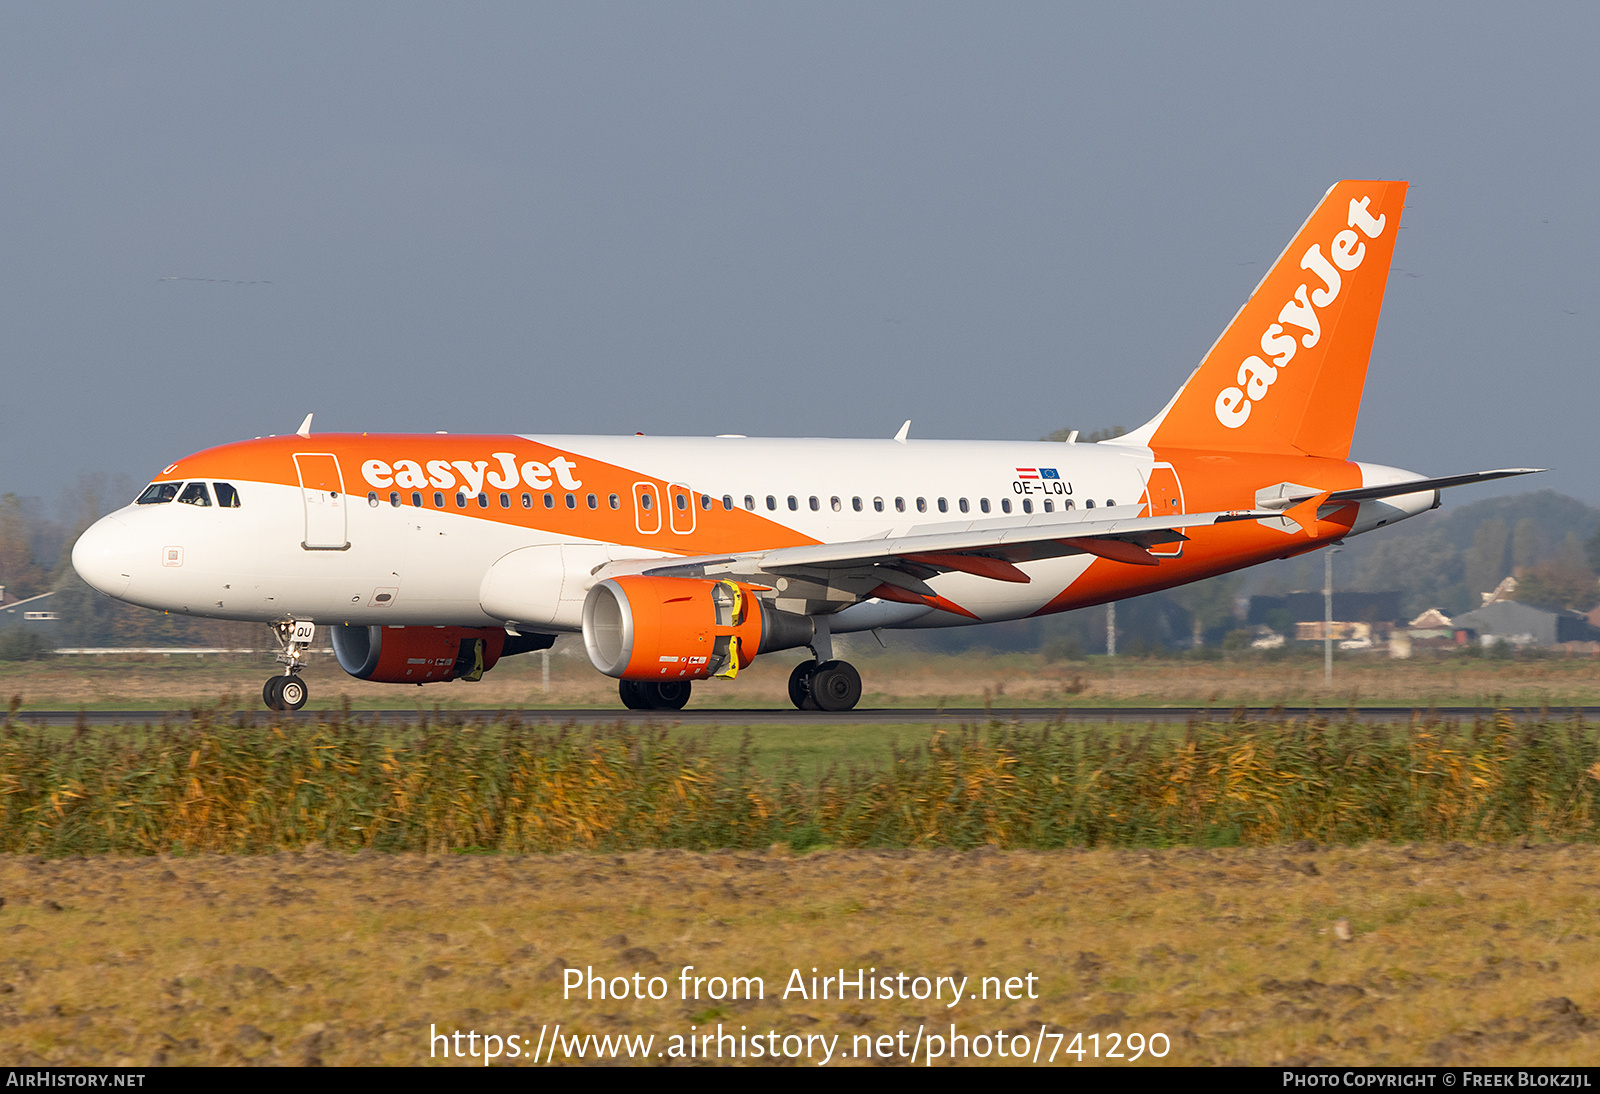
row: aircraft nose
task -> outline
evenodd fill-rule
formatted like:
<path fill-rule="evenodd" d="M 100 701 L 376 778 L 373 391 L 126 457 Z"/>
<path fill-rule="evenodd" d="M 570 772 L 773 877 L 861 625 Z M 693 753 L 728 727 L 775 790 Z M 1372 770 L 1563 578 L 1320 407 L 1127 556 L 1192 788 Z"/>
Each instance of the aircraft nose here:
<path fill-rule="evenodd" d="M 72 550 L 72 561 L 75 571 L 92 587 L 113 597 L 121 597 L 128 587 L 132 578 L 135 550 L 129 530 L 125 524 L 113 516 L 105 516 L 89 527 L 79 538 Z"/>

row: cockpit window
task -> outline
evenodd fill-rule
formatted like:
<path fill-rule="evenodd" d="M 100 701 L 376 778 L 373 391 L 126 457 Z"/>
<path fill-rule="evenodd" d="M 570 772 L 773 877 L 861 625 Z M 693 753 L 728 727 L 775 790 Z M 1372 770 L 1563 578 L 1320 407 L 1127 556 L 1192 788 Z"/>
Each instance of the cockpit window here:
<path fill-rule="evenodd" d="M 177 494 L 182 482 L 156 482 L 149 485 L 136 500 L 136 504 L 141 505 L 167 503 L 173 501 Z"/>
<path fill-rule="evenodd" d="M 229 508 L 240 508 L 240 502 L 237 490 L 231 483 L 217 482 L 212 484 L 215 490 L 218 507 Z"/>
<path fill-rule="evenodd" d="M 203 482 L 190 482 L 178 497 L 179 502 L 208 508 L 211 504 L 209 492 Z"/>

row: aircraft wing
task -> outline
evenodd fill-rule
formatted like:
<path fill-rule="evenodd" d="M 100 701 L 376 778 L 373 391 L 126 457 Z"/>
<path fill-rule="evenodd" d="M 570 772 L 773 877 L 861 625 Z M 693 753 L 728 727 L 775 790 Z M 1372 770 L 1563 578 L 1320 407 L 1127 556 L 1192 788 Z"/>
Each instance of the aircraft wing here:
<path fill-rule="evenodd" d="M 959 571 L 1003 581 L 1026 583 L 1032 580 L 1015 563 L 1085 553 L 1136 565 L 1157 565 L 1148 547 L 1187 540 L 1179 529 L 1279 516 L 1275 510 L 1257 509 L 1140 518 L 1140 507 L 1122 507 L 914 526 L 901 535 L 773 549 L 729 555 L 617 561 L 596 573 L 601 578 L 628 575 L 733 578 L 771 587 L 781 577 L 790 596 L 844 606 L 869 597 L 941 602 L 925 579 L 942 572 Z"/>

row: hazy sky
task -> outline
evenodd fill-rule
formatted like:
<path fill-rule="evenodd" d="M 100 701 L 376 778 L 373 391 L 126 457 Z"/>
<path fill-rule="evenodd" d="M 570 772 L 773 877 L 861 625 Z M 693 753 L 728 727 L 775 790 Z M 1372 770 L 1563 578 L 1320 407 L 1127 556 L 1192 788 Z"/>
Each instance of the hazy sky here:
<path fill-rule="evenodd" d="M 909 417 L 916 437 L 1033 438 L 1060 427 L 1137 426 L 1163 406 L 1332 182 L 1345 177 L 1404 178 L 1412 186 L 1352 454 L 1433 474 L 1512 465 L 1554 466 L 1534 483 L 1600 502 L 1594 467 L 1596 287 L 1600 8 L 1588 5 L 883 4 L 3 4 L 0 30 L 0 489 L 49 497 L 82 472 L 126 472 L 142 482 L 179 455 L 237 438 L 290 431 L 312 410 L 317 429 L 889 436 Z M 1453 493 L 1454 502 L 1506 491 L 1503 485 Z"/>

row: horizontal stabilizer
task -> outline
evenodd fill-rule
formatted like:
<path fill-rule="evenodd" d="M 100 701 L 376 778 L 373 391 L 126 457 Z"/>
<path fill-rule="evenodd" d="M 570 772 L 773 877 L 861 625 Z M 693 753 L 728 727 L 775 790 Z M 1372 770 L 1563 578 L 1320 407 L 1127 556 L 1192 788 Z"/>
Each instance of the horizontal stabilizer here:
<path fill-rule="evenodd" d="M 1541 473 L 1548 469 L 1499 469 L 1450 476 L 1402 481 L 1329 492 L 1322 504 L 1357 502 L 1393 497 L 1463 485 L 1474 484 L 1534 473 Z M 1286 508 L 1317 496 L 1319 492 L 1305 489 L 1273 499 L 1264 500 L 1262 504 L 1269 508 Z"/>

